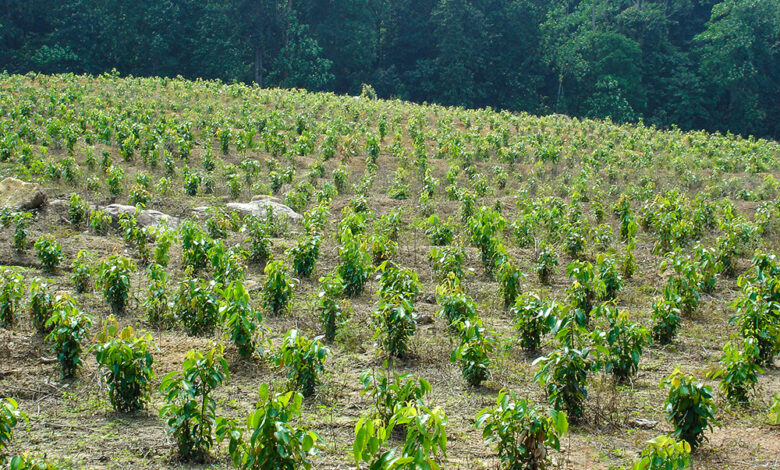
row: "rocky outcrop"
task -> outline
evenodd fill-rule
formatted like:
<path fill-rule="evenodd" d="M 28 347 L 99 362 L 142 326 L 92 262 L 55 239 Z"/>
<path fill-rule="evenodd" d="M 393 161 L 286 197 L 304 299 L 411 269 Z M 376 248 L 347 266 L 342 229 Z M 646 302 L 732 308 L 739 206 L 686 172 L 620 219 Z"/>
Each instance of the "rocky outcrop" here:
<path fill-rule="evenodd" d="M 278 199 L 271 196 L 254 196 L 250 202 L 246 203 L 228 203 L 226 206 L 227 209 L 236 211 L 244 216 L 250 215 L 253 216 L 265 216 L 269 207 L 275 214 L 284 215 L 290 220 L 295 222 L 299 222 L 303 220 L 303 216 L 280 202 Z"/>
<path fill-rule="evenodd" d="M 46 202 L 46 196 L 39 184 L 29 183 L 9 176 L 0 182 L 0 207 L 7 207 L 16 210 L 31 210 L 39 208 Z"/>
<path fill-rule="evenodd" d="M 177 228 L 181 221 L 178 217 L 171 216 L 156 210 L 148 209 L 144 209 L 139 213 L 137 220 L 138 224 L 142 227 L 159 225 L 163 220 L 167 220 L 167 226 L 171 228 Z M 133 215 L 135 212 L 135 206 L 116 204 L 112 204 L 101 208 L 105 213 L 110 216 L 114 222 L 117 222 L 122 214 Z"/>

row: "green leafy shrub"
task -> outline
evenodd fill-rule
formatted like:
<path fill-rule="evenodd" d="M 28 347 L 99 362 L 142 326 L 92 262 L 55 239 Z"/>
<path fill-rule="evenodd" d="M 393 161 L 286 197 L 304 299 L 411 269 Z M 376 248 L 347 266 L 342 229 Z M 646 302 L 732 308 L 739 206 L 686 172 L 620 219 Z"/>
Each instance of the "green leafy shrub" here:
<path fill-rule="evenodd" d="M 377 328 L 377 336 L 383 336 L 383 346 L 387 354 L 394 357 L 403 357 L 407 352 L 409 339 L 416 330 L 416 320 L 417 312 L 413 302 L 422 290 L 422 286 L 419 282 L 416 273 L 407 269 L 402 269 L 391 263 L 383 263 L 380 267 L 380 287 L 378 292 L 380 299 L 377 308 L 372 315 Z"/>
<path fill-rule="evenodd" d="M 107 214 L 101 210 L 94 210 L 90 216 L 89 225 L 93 232 L 99 235 L 104 235 L 107 233 L 112 221 L 111 216 Z"/>
<path fill-rule="evenodd" d="M 639 459 L 632 465 L 631 470 L 683 470 L 689 467 L 691 462 L 690 456 L 691 448 L 689 444 L 685 441 L 677 441 L 670 437 L 662 435 L 647 441 L 647 444 L 643 450 Z"/>
<path fill-rule="evenodd" d="M 401 470 L 409 470 L 421 468 L 439 469 L 439 467 L 434 458 L 440 455 L 446 458 L 446 437 L 447 415 L 439 408 L 431 409 L 424 406 L 411 404 L 397 410 L 386 425 L 377 420 L 366 417 L 361 418 L 356 425 L 356 434 L 353 446 L 354 463 L 359 466 L 361 462 L 367 462 L 371 468 L 391 468 Z M 387 442 L 396 426 L 406 427 L 406 438 L 402 445 L 385 451 L 382 447 Z"/>
<path fill-rule="evenodd" d="M 286 271 L 283 262 L 276 260 L 268 263 L 264 270 L 266 277 L 263 293 L 263 303 L 268 310 L 274 315 L 279 315 L 286 310 L 292 297 L 294 291 L 294 287 L 292 279 Z"/>
<path fill-rule="evenodd" d="M 548 285 L 550 282 L 552 277 L 555 272 L 555 268 L 558 264 L 558 258 L 553 248 L 549 245 L 543 242 L 540 246 L 537 255 L 537 262 L 535 269 L 540 281 L 543 285 Z"/>
<path fill-rule="evenodd" d="M 319 376 L 324 370 L 324 362 L 329 353 L 329 349 L 320 343 L 321 336 L 309 339 L 302 335 L 295 329 L 291 329 L 285 336 L 276 359 L 278 366 L 288 366 L 288 376 L 294 384 L 295 389 L 300 391 L 305 398 L 313 395 L 316 386 L 320 383 Z"/>
<path fill-rule="evenodd" d="M 90 211 L 89 206 L 79 194 L 74 193 L 70 197 L 69 207 L 67 213 L 69 221 L 75 226 L 79 226 L 80 225 L 88 220 Z"/>
<path fill-rule="evenodd" d="M 37 252 L 37 256 L 41 262 L 43 270 L 47 272 L 53 272 L 57 268 L 64 258 L 60 244 L 56 240 L 51 234 L 44 234 L 36 241 L 34 246 Z"/>
<path fill-rule="evenodd" d="M 169 276 L 164 266 L 156 263 L 151 263 L 147 268 L 147 275 L 148 289 L 147 296 L 142 305 L 143 309 L 146 313 L 148 322 L 154 327 L 159 327 L 166 326 L 171 324 L 168 287 L 168 282 Z"/>
<path fill-rule="evenodd" d="M 6 452 L 13 437 L 13 430 L 17 425 L 20 420 L 27 418 L 25 414 L 18 410 L 18 403 L 12 398 L 4 398 L 0 400 L 0 464 L 5 464 L 7 459 Z"/>
<path fill-rule="evenodd" d="M 478 315 L 476 302 L 467 294 L 462 290 L 459 279 L 451 272 L 448 277 L 436 288 L 437 300 L 440 308 L 437 314 L 445 318 L 449 324 L 457 330 L 457 325 L 461 322 L 477 320 Z"/>
<path fill-rule="evenodd" d="M 393 372 L 391 377 L 386 360 L 383 364 L 384 369 L 372 370 L 366 370 L 361 373 L 360 380 L 363 386 L 361 393 L 370 395 L 374 403 L 374 412 L 372 416 L 378 418 L 381 423 L 388 423 L 393 414 L 399 409 L 410 402 L 422 405 L 422 398 L 431 392 L 431 384 L 423 378 L 415 379 L 408 373 L 400 374 Z"/>
<path fill-rule="evenodd" d="M 603 291 L 600 299 L 608 301 L 612 301 L 616 299 L 618 293 L 622 287 L 623 283 L 622 277 L 616 267 L 614 258 L 601 254 L 597 256 L 595 270 L 600 282 L 603 286 Z"/>
<path fill-rule="evenodd" d="M 29 236 L 28 227 L 32 219 L 32 214 L 28 212 L 17 212 L 13 217 L 15 224 L 13 239 L 13 246 L 15 250 L 21 253 L 27 250 L 29 242 Z"/>
<path fill-rule="evenodd" d="M 628 312 L 622 312 L 618 313 L 616 309 L 605 309 L 608 313 L 604 316 L 608 317 L 604 326 L 607 353 L 605 367 L 606 372 L 611 373 L 619 383 L 624 383 L 637 373 L 639 361 L 644 347 L 650 340 L 650 333 L 642 324 L 630 322 Z"/>
<path fill-rule="evenodd" d="M 713 423 L 717 424 L 714 418 L 715 406 L 712 399 L 712 388 L 697 381 L 693 376 L 682 373 L 679 368 L 675 368 L 673 372 L 661 381 L 660 388 L 669 388 L 669 393 L 664 403 L 668 417 L 668 421 L 675 427 L 672 437 L 686 441 L 694 452 L 704 438 L 704 433 L 707 428 L 711 428 Z"/>
<path fill-rule="evenodd" d="M 155 376 L 152 368 L 153 360 L 151 349 L 157 349 L 149 333 L 137 337 L 132 327 L 128 326 L 120 331 L 119 326 L 115 318 L 111 315 L 105 323 L 103 330 L 97 337 L 98 344 L 93 347 L 98 365 L 108 386 L 108 390 L 110 401 L 115 410 L 122 412 L 132 412 L 143 409 L 145 403 L 149 401 L 151 393 L 151 381 Z"/>
<path fill-rule="evenodd" d="M 563 412 L 550 409 L 546 415 L 535 408 L 533 404 L 525 399 L 518 399 L 514 392 L 510 394 L 503 389 L 499 392 L 495 407 L 487 407 L 477 415 L 476 426 L 483 429 L 482 435 L 485 443 L 495 448 L 502 463 L 502 468 L 513 470 L 535 469 L 542 470 L 546 468 L 549 462 L 547 454 L 548 447 L 560 451 L 560 440 L 568 431 L 567 415 Z"/>
<path fill-rule="evenodd" d="M 301 237 L 298 241 L 295 246 L 290 249 L 290 254 L 293 260 L 293 265 L 296 275 L 303 277 L 309 277 L 314 270 L 320 253 L 320 247 L 321 237 L 317 234 L 309 234 Z"/>
<path fill-rule="evenodd" d="M 436 247 L 432 248 L 428 255 L 428 259 L 432 265 L 432 269 L 439 280 L 449 277 L 450 273 L 458 279 L 462 279 L 466 272 L 464 269 L 466 258 L 466 251 L 462 246 L 452 245 L 441 249 Z"/>
<path fill-rule="evenodd" d="M 425 222 L 425 234 L 433 246 L 445 246 L 451 244 L 454 237 L 454 230 L 447 224 L 442 222 L 436 214 L 433 214 L 427 218 Z"/>
<path fill-rule="evenodd" d="M 351 229 L 346 229 L 341 235 L 339 251 L 339 256 L 342 262 L 337 266 L 336 271 L 344 283 L 344 293 L 349 297 L 354 297 L 362 294 L 367 279 L 369 275 L 370 263 L 369 256 L 364 246 L 357 237 L 353 237 Z"/>
<path fill-rule="evenodd" d="M 498 280 L 505 308 L 511 307 L 515 302 L 521 289 L 521 280 L 525 277 L 519 267 L 510 261 L 505 261 L 499 268 Z"/>
<path fill-rule="evenodd" d="M 184 461 L 203 461 L 214 443 L 213 432 L 216 422 L 216 403 L 211 394 L 220 385 L 229 379 L 228 364 L 222 355 L 223 351 L 221 347 L 212 349 L 205 353 L 198 351 L 189 351 L 185 357 L 181 371 L 174 371 L 166 375 L 161 382 L 160 390 L 165 396 L 166 404 L 160 409 L 160 417 L 167 418 L 168 434 L 173 435 L 177 442 L 179 455 Z"/>
<path fill-rule="evenodd" d="M 30 282 L 29 293 L 29 301 L 32 323 L 34 327 L 39 334 L 48 334 L 51 330 L 47 327 L 47 323 L 53 312 L 54 308 L 54 300 L 48 289 L 48 285 L 46 281 L 40 278 L 35 278 Z"/>
<path fill-rule="evenodd" d="M 246 428 L 239 427 L 234 421 L 217 418 L 216 434 L 220 442 L 228 440 L 228 448 L 234 467 L 244 470 L 281 469 L 312 469 L 311 457 L 317 454 L 322 439 L 319 435 L 303 426 L 294 426 L 290 422 L 301 413 L 303 395 L 297 392 L 271 393 L 267 384 L 262 384 L 259 389 L 259 396 L 255 410 L 246 418 Z M 244 439 L 244 430 L 249 435 L 248 439 Z"/>
<path fill-rule="evenodd" d="M 190 221 L 185 221 L 180 228 L 180 236 L 182 248 L 182 263 L 186 266 L 192 267 L 193 271 L 197 271 L 206 267 L 209 261 L 208 253 L 214 243 L 196 224 Z"/>
<path fill-rule="evenodd" d="M 88 251 L 80 250 L 71 265 L 72 271 L 71 278 L 74 284 L 75 289 L 77 293 L 83 293 L 91 291 L 93 286 L 92 272 L 94 261 Z"/>
<path fill-rule="evenodd" d="M 541 345 L 541 340 L 543 335 L 549 331 L 549 322 L 554 319 L 554 314 L 558 305 L 554 302 L 545 302 L 538 293 L 531 292 L 527 292 L 517 297 L 515 302 L 510 311 L 514 318 L 514 324 L 519 336 L 521 347 L 529 351 L 536 351 Z"/>
<path fill-rule="evenodd" d="M 664 291 L 664 297 L 669 300 L 674 302 L 679 308 L 682 315 L 685 316 L 692 314 L 698 305 L 699 299 L 699 291 L 700 279 L 694 262 L 690 259 L 678 251 L 671 254 L 669 258 L 662 262 L 660 266 L 662 272 L 666 272 L 671 265 L 675 274 L 668 278 L 667 285 Z"/>
<path fill-rule="evenodd" d="M 495 344 L 495 340 L 486 334 L 486 329 L 482 327 L 481 321 L 478 319 L 472 320 L 467 320 L 457 323 L 459 337 L 461 341 L 460 345 L 452 352 L 451 359 L 452 362 L 459 362 L 462 375 L 469 385 L 476 387 L 480 386 L 482 382 L 488 378 L 490 365 L 489 354 L 493 351 Z"/>
<path fill-rule="evenodd" d="M 550 404 L 557 410 L 565 410 L 571 422 L 577 422 L 582 419 L 584 412 L 584 402 L 587 397 L 587 391 L 586 387 L 587 377 L 593 366 L 588 362 L 589 348 L 577 349 L 564 346 L 543 357 L 537 358 L 534 362 L 540 365 L 533 380 L 545 387 Z"/>
<path fill-rule="evenodd" d="M 74 300 L 68 294 L 62 293 L 56 296 L 51 317 L 46 321 L 46 327 L 52 330 L 45 339 L 51 342 L 61 368 L 61 374 L 64 379 L 73 377 L 83 362 L 81 357 L 82 343 L 85 339 L 92 324 L 92 319 L 78 308 Z"/>
<path fill-rule="evenodd" d="M 104 297 L 114 315 L 120 315 L 124 313 L 128 302 L 130 287 L 130 276 L 136 268 L 135 264 L 130 259 L 120 255 L 115 254 L 100 262 L 98 269 L 98 280 L 103 290 Z"/>
<path fill-rule="evenodd" d="M 344 285 L 342 279 L 337 275 L 332 274 L 319 279 L 320 284 L 318 309 L 320 321 L 324 331 L 324 338 L 328 341 L 334 341 L 338 328 L 350 312 L 349 306 L 345 302 L 340 299 L 344 292 Z"/>
<path fill-rule="evenodd" d="M 773 399 L 772 403 L 767 413 L 767 423 L 773 426 L 777 426 L 780 425 L 780 393 L 775 393 Z"/>
<path fill-rule="evenodd" d="M 251 357 L 257 346 L 255 335 L 258 329 L 257 322 L 262 321 L 262 315 L 253 309 L 250 302 L 250 296 L 241 281 L 233 281 L 222 292 L 223 299 L 219 306 L 219 312 L 231 340 L 237 348 L 240 356 L 244 358 Z"/>
<path fill-rule="evenodd" d="M 249 234 L 249 259 L 255 262 L 262 263 L 269 259 L 271 252 L 271 243 L 266 226 L 261 218 L 251 218 L 247 223 L 247 230 Z"/>
<path fill-rule="evenodd" d="M 743 338 L 755 338 L 758 348 L 757 362 L 766 365 L 771 365 L 774 356 L 780 349 L 780 322 L 777 315 L 777 303 L 780 299 L 775 299 L 774 285 L 780 286 L 780 276 L 776 276 L 768 289 L 757 282 L 750 282 L 749 278 L 741 277 L 738 283 L 742 290 L 741 295 L 731 304 L 737 313 L 730 318 L 730 323 L 736 323 Z"/>
<path fill-rule="evenodd" d="M 122 192 L 124 188 L 124 184 L 125 174 L 122 168 L 111 165 L 107 171 L 107 179 L 106 181 L 109 192 L 112 196 L 119 196 Z"/>
<path fill-rule="evenodd" d="M 174 314 L 182 323 L 189 335 L 207 335 L 214 331 L 219 321 L 219 304 L 214 292 L 216 285 L 215 281 L 207 282 L 203 279 L 191 277 L 191 272 L 185 271 L 185 278 L 180 281 L 178 290 L 174 296 Z"/>
<path fill-rule="evenodd" d="M 739 349 L 730 342 L 726 342 L 723 349 L 724 353 L 720 361 L 721 367 L 709 374 L 709 377 L 715 379 L 720 378 L 719 387 L 730 401 L 737 403 L 747 403 L 749 399 L 749 394 L 755 387 L 758 381 L 757 374 L 764 372 L 756 363 L 759 352 L 756 339 L 750 337 L 745 339 L 743 349 Z"/>
<path fill-rule="evenodd" d="M 25 290 L 23 278 L 21 274 L 17 269 L 10 267 L 2 267 L 0 270 L 0 326 L 6 329 L 13 327 L 18 322 L 18 309 Z"/>
<path fill-rule="evenodd" d="M 243 263 L 247 253 L 240 245 L 237 245 L 226 248 L 223 240 L 217 240 L 212 244 L 207 253 L 209 259 L 213 270 L 213 279 L 216 284 L 226 285 L 235 280 L 243 281 L 246 276 L 246 267 Z"/>
<path fill-rule="evenodd" d="M 154 229 L 155 247 L 152 253 L 152 261 L 160 266 L 167 267 L 171 257 L 170 254 L 170 248 L 176 240 L 176 235 L 175 231 L 168 229 L 165 225 L 161 225 Z"/>
<path fill-rule="evenodd" d="M 682 320 L 680 316 L 681 312 L 674 302 L 666 299 L 656 299 L 653 303 L 651 316 L 653 321 L 652 332 L 652 338 L 662 345 L 670 344 L 673 340 L 677 333 L 677 330 Z"/>

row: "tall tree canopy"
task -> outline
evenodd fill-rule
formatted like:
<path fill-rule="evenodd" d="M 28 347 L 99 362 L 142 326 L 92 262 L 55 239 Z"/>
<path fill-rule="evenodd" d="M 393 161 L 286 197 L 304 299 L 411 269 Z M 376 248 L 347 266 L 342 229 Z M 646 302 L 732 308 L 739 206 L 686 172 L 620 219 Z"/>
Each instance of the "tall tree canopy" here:
<path fill-rule="evenodd" d="M 42 72 L 99 73 L 115 69 L 122 74 L 197 77 L 257 83 L 261 86 L 297 87 L 357 94 L 364 83 L 372 84 L 380 96 L 464 106 L 482 106 L 539 113 L 554 112 L 624 121 L 643 121 L 655 125 L 780 137 L 780 3 L 775 0 L 237 0 L 0 0 L 0 69 L 11 73 Z"/>

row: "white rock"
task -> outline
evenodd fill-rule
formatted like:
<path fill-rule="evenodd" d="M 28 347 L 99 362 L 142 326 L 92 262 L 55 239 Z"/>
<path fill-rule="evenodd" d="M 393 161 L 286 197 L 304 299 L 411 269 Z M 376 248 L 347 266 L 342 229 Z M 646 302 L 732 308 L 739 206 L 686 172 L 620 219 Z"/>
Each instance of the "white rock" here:
<path fill-rule="evenodd" d="M 175 228 L 180 224 L 180 219 L 163 213 L 159 211 L 150 209 L 143 209 L 140 213 L 137 219 L 138 224 L 142 227 L 159 225 L 166 218 L 168 227 Z M 101 208 L 107 215 L 111 216 L 114 222 L 117 222 L 122 214 L 126 214 L 131 215 L 135 213 L 135 206 L 116 204 L 112 204 Z"/>
<path fill-rule="evenodd" d="M 12 177 L 8 177 L 0 182 L 0 206 L 10 208 L 16 210 L 29 210 L 41 207 L 46 202 L 46 196 L 39 184 L 32 183 L 28 183 Z"/>
<path fill-rule="evenodd" d="M 284 204 L 271 200 L 276 198 L 265 196 L 259 198 L 256 196 L 251 202 L 245 203 L 228 203 L 226 206 L 227 209 L 236 211 L 245 216 L 249 215 L 254 216 L 265 216 L 266 212 L 269 207 L 273 210 L 274 214 L 282 214 L 288 217 L 290 221 L 298 222 L 303 220 L 303 216 Z"/>

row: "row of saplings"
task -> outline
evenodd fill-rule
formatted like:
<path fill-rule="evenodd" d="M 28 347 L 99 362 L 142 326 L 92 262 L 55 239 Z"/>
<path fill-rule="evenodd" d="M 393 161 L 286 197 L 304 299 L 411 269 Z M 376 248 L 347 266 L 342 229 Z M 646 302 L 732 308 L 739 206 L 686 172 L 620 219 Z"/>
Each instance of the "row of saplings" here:
<path fill-rule="evenodd" d="M 557 308 L 532 294 L 518 296 L 513 306 L 524 345 L 533 349 L 534 330 L 540 335 L 550 326 L 560 347 L 542 359 L 536 379 L 545 386 L 554 411 L 544 418 L 530 405 L 502 392 L 495 409 L 482 411 L 478 422 L 484 425 L 486 439 L 497 443 L 499 454 L 507 464 L 535 465 L 546 460 L 545 444 L 557 448 L 557 436 L 565 431 L 566 416 L 578 421 L 582 416 L 587 374 L 603 366 L 621 381 L 635 374 L 647 331 L 606 305 L 593 308 L 588 315 L 573 306 L 553 315 Z M 212 351 L 206 354 L 190 353 L 180 374 L 169 374 L 161 385 L 169 403 L 162 410 L 185 458 L 201 458 L 211 445 L 214 425 L 218 437 L 231 440 L 229 448 L 237 465 L 254 469 L 258 448 L 266 448 L 255 431 L 269 410 L 286 420 L 298 413 L 301 399 L 295 392 L 271 396 L 267 388 L 261 390 L 261 404 L 248 423 L 253 439 L 246 443 L 234 422 L 213 418 L 214 403 L 208 392 L 228 377 L 222 353 Z M 419 390 L 416 405 L 402 397 L 395 405 L 386 395 L 411 387 L 397 376 L 393 382 L 380 375 L 363 376 L 365 388 L 377 399 L 377 411 L 385 407 L 384 417 L 365 416 L 357 426 L 355 460 L 403 467 L 421 459 L 435 466 L 431 458 L 444 454 L 446 417 L 441 410 L 424 408 Z M 780 269 L 771 255 L 757 256 L 752 271 L 740 281 L 745 294 L 736 302 L 745 343 L 744 352 L 726 346 L 721 386 L 728 397 L 743 401 L 754 383 L 762 348 L 776 353 L 777 343 L 766 344 L 764 333 L 777 331 L 777 288 Z M 153 344 L 149 335 L 135 336 L 131 328 L 119 332 L 115 321 L 109 318 L 93 349 L 98 363 L 105 371 L 112 405 L 121 412 L 141 408 L 149 396 Z M 686 463 L 688 446 L 696 448 L 715 412 L 710 389 L 677 370 L 663 382 L 671 389 L 666 405 L 681 444 L 669 439 L 655 439 L 645 453 L 659 453 Z M 81 363 L 81 343 L 92 321 L 67 293 L 52 299 L 40 280 L 31 283 L 30 305 L 32 322 L 53 342 L 64 375 L 72 375 Z M 462 339 L 452 358 L 460 360 L 465 379 L 478 386 L 487 376 L 489 340 L 477 316 L 474 301 L 460 289 L 460 279 L 451 271 L 437 290 L 442 313 Z M 414 273 L 387 262 L 380 267 L 380 300 L 375 317 L 386 327 L 383 344 L 389 355 L 402 357 L 415 326 L 414 299 L 421 289 Z M 310 341 L 293 330 L 288 332 L 276 357 L 279 364 L 287 364 L 296 389 L 304 395 L 312 394 L 328 350 L 317 339 Z M 224 291 L 220 308 L 225 325 L 231 326 L 231 309 L 241 321 L 260 316 L 250 309 L 248 295 L 240 281 L 231 282 Z M 303 466 L 318 446 L 318 436 L 304 429 L 289 428 L 299 446 L 297 453 L 285 454 Z M 12 287 L 20 285 L 19 274 L 8 268 L 3 271 L 3 319 L 8 320 L 8 298 L 14 311 Z M 386 450 L 383 445 L 396 425 L 408 428 L 405 446 Z M 323 309 L 337 303 L 337 296 L 327 294 L 327 285 L 339 292 L 341 279 L 324 280 Z M 111 272 L 110 264 L 126 277 L 117 258 L 109 258 L 100 270 Z M 8 421 L 19 419 L 13 401 L 4 404 Z M 591 318 L 599 319 L 603 328 L 588 332 L 585 328 Z M 242 351 L 241 328 L 234 328 L 231 337 Z M 111 304 L 113 293 L 103 273 L 104 294 Z M 502 436 L 511 429 L 505 421 L 528 431 Z M 507 436 L 526 436 L 514 446 L 508 445 Z M 535 447 L 526 442 L 530 434 L 540 437 Z M 270 454 L 266 463 L 282 457 Z M 772 324 L 759 314 L 768 312 Z M 647 464 L 658 456 L 641 460 Z M 19 456 L 17 464 L 28 457 Z M 273 284 L 273 274 L 266 281 Z"/>
<path fill-rule="evenodd" d="M 483 253 L 496 251 L 489 214 L 483 209 L 471 222 L 472 241 L 482 249 L 484 260 L 495 261 L 506 305 L 513 305 L 522 346 L 532 350 L 539 346 L 541 335 L 551 328 L 561 347 L 544 359 L 536 378 L 545 385 L 555 409 L 565 409 L 574 420 L 581 417 L 587 372 L 603 367 L 622 381 L 634 374 L 648 331 L 607 306 L 593 307 L 594 300 L 619 288 L 619 279 L 609 268 L 609 260 L 598 260 L 596 271 L 589 263 L 575 262 L 567 270 L 575 281 L 571 288 L 572 305 L 562 310 L 532 294 L 517 295 L 520 271 L 508 260 Z M 249 305 L 249 296 L 241 282 L 230 280 L 242 277 L 237 252 L 205 237 L 190 224 L 180 229 L 185 262 L 190 265 L 212 261 L 218 286 L 189 277 L 180 283 L 175 314 L 193 335 L 210 332 L 221 318 L 241 355 L 251 355 L 256 348 L 254 338 L 260 316 Z M 768 363 L 776 351 L 777 299 L 773 299 L 778 269 L 773 257 L 766 255 L 755 258 L 753 271 L 740 282 L 746 293 L 737 303 L 741 331 L 746 340 L 745 352 L 727 345 L 722 372 L 724 390 L 731 399 L 744 400 L 755 381 L 757 357 Z M 442 313 L 459 335 L 462 343 L 453 353 L 453 360 L 460 361 L 464 377 L 471 385 L 478 385 L 488 377 L 488 356 L 493 344 L 476 315 L 476 304 L 460 288 L 463 260 L 448 261 L 433 260 L 437 273 L 444 279 L 437 290 Z M 414 298 L 422 291 L 414 273 L 388 263 L 380 264 L 380 301 L 375 315 L 386 352 L 394 357 L 405 354 L 408 340 L 416 328 Z M 80 342 L 91 322 L 65 294 L 53 302 L 40 281 L 34 280 L 31 287 L 31 317 L 39 330 L 52 329 L 49 338 L 54 341 L 65 375 L 77 367 Z M 368 254 L 345 222 L 339 226 L 342 262 L 335 276 L 322 279 L 321 311 L 326 336 L 331 340 L 344 313 L 339 297 L 361 293 L 368 271 Z M 704 276 L 698 275 L 694 266 L 680 256 L 671 257 L 677 276 L 672 276 L 664 294 L 669 317 L 689 306 Z M 121 313 L 128 297 L 131 260 L 114 255 L 100 264 L 99 277 L 107 301 L 115 313 Z M 309 275 L 318 255 L 319 235 L 327 208 L 320 207 L 307 214 L 306 233 L 295 246 L 307 256 L 292 256 L 296 274 Z M 294 286 L 282 263 L 278 261 L 266 265 L 265 304 L 274 314 L 285 309 Z M 3 274 L 2 321 L 7 326 L 15 323 L 14 305 L 23 292 L 20 275 L 9 268 Z M 150 300 L 156 289 L 165 293 L 165 284 L 155 285 L 168 259 L 169 234 L 160 231 L 150 267 Z M 294 333 L 285 343 L 296 344 L 310 356 L 324 355 L 326 350 L 317 340 L 311 342 Z M 653 336 L 662 341 L 672 339 L 679 317 L 664 330 L 662 321 L 653 328 Z M 78 264 L 81 253 L 74 264 L 74 281 L 79 292 L 89 282 L 89 275 Z M 137 242 L 137 226 L 131 216 L 122 221 L 125 237 Z M 44 268 L 51 268 L 45 261 L 47 252 L 43 236 L 36 245 Z M 592 316 L 600 321 L 600 328 L 591 333 L 584 329 Z M 310 395 L 317 380 L 312 380 L 301 391 Z M 584 347 L 585 339 L 592 340 L 592 347 Z M 250 250 L 257 251 L 254 238 Z M 594 351 L 595 361 L 587 358 Z M 267 228 L 252 231 L 262 234 Z"/>

